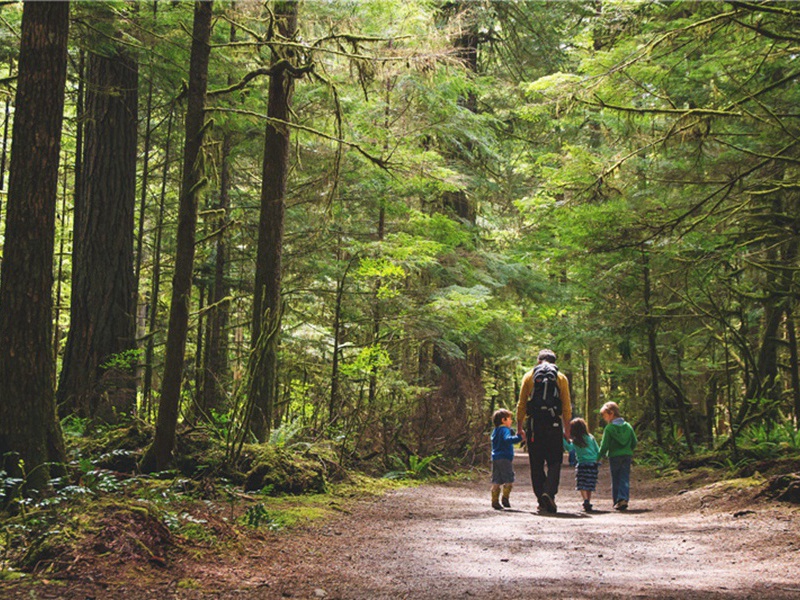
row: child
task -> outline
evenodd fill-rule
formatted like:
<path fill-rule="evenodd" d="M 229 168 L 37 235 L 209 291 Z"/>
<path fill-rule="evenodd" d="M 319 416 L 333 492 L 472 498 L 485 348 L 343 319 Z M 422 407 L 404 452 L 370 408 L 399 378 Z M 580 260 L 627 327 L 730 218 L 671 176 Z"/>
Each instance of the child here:
<path fill-rule="evenodd" d="M 494 412 L 492 419 L 495 427 L 491 435 L 492 447 L 492 508 L 499 510 L 510 507 L 509 497 L 515 477 L 512 464 L 514 453 L 514 445 L 524 439 L 519 435 L 515 435 L 511 429 L 512 419 L 512 413 L 505 409 L 500 409 Z M 502 485 L 502 506 L 499 502 L 500 498 L 501 487 Z"/>
<path fill-rule="evenodd" d="M 633 452 L 637 444 L 637 440 L 633 427 L 621 417 L 619 406 L 613 402 L 607 402 L 601 409 L 600 413 L 607 424 L 604 431 L 599 453 L 600 458 L 608 455 L 612 482 L 612 494 L 615 510 L 625 511 L 628 507 L 630 483 L 630 471 Z"/>
<path fill-rule="evenodd" d="M 576 453 L 577 463 L 575 472 L 576 482 L 576 488 L 580 493 L 583 499 L 583 510 L 590 513 L 592 509 L 591 499 L 592 493 L 596 487 L 598 476 L 598 469 L 599 447 L 594 437 L 588 433 L 587 423 L 582 418 L 575 418 L 570 421 L 569 428 L 570 442 L 564 439 L 564 449 Z"/>

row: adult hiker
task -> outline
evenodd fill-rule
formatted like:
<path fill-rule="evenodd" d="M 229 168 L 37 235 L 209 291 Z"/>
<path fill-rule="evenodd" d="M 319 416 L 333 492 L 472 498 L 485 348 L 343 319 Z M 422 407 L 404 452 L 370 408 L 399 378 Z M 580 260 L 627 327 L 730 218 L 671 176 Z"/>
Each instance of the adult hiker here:
<path fill-rule="evenodd" d="M 549 349 L 542 349 L 538 355 L 538 364 L 523 377 L 517 408 L 517 432 L 522 436 L 524 431 L 530 464 L 532 487 L 538 501 L 540 512 L 557 513 L 557 506 L 555 500 L 559 487 L 563 448 L 564 433 L 568 428 L 572 415 L 568 378 L 557 369 L 555 353 Z"/>

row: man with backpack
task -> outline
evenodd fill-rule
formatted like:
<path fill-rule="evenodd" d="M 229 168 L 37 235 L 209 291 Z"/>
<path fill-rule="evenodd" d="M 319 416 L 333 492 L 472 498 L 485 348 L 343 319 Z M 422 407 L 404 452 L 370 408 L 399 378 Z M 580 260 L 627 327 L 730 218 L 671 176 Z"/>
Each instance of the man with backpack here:
<path fill-rule="evenodd" d="M 523 376 L 517 409 L 517 427 L 519 435 L 524 435 L 528 452 L 533 490 L 538 500 L 540 512 L 557 513 L 555 498 L 558 491 L 563 451 L 563 439 L 572 415 L 568 378 L 557 369 L 554 351 L 542 348 L 538 356 L 538 365 Z"/>

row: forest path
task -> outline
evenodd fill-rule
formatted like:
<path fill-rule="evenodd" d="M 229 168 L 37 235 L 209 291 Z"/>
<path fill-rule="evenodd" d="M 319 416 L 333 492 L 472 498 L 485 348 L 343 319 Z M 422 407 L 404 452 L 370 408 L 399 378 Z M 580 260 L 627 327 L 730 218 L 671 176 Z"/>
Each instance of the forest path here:
<path fill-rule="evenodd" d="M 249 599 L 280 597 L 361 599 L 506 598 L 800 598 L 800 509 L 794 506 L 755 498 L 755 490 L 718 484 L 687 492 L 634 470 L 630 510 L 622 513 L 611 509 L 609 473 L 604 462 L 594 505 L 597 511 L 586 515 L 574 486 L 574 468 L 563 467 L 557 515 L 539 515 L 531 488 L 526 454 L 518 454 L 514 462 L 518 481 L 511 497 L 512 510 L 496 511 L 490 508 L 488 473 L 474 481 L 402 489 L 369 504 L 355 506 L 352 514 L 317 531 L 311 540 L 306 537 L 292 539 L 273 565 L 279 569 L 268 576 L 254 574 L 249 583 L 262 586 L 241 596 Z M 276 564 L 287 558 L 286 568 Z"/>
<path fill-rule="evenodd" d="M 403 488 L 376 499 L 354 501 L 345 512 L 322 525 L 312 525 L 251 540 L 236 553 L 220 551 L 199 557 L 183 556 L 159 573 L 144 570 L 139 577 L 105 575 L 105 585 L 89 581 L 52 583 L 27 588 L 26 598 L 100 599 L 239 598 L 244 600 L 288 598 L 366 599 L 533 598 L 585 599 L 592 598 L 723 598 L 800 599 L 800 506 L 756 498 L 757 488 L 727 484 L 708 485 L 691 491 L 683 490 L 673 481 L 653 479 L 634 467 L 630 509 L 626 512 L 612 511 L 607 463 L 602 466 L 594 513 L 583 513 L 571 467 L 563 467 L 557 515 L 539 515 L 531 488 L 526 455 L 518 454 L 514 464 L 518 480 L 511 498 L 512 510 L 496 511 L 490 508 L 488 471 L 483 470 L 475 480 Z"/>

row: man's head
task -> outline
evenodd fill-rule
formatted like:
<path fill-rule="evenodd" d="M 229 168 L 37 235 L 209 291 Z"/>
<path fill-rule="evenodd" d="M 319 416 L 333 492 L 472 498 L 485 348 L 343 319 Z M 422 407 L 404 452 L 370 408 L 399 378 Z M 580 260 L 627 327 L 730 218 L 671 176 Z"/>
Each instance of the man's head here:
<path fill-rule="evenodd" d="M 552 350 L 548 349 L 541 349 L 538 355 L 538 363 L 546 362 L 550 363 L 555 364 L 556 360 L 556 355 Z"/>

